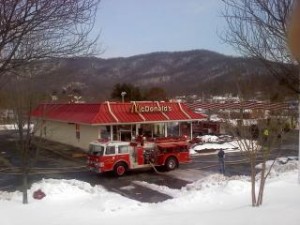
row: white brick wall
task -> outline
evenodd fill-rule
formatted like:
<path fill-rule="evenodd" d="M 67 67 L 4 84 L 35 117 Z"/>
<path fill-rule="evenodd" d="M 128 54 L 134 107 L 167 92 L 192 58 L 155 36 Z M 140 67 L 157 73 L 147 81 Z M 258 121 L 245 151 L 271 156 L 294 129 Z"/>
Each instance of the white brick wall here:
<path fill-rule="evenodd" d="M 76 126 L 75 124 L 71 124 L 60 122 L 48 121 L 45 123 L 46 129 L 46 137 L 43 130 L 42 134 L 43 133 L 42 137 L 47 139 L 50 140 L 70 145 L 78 147 L 86 151 L 88 150 L 88 144 L 92 141 L 98 139 L 99 128 L 98 126 L 80 125 L 80 139 L 76 139 Z M 34 135 L 39 136 L 40 135 L 40 131 L 36 131 Z"/>

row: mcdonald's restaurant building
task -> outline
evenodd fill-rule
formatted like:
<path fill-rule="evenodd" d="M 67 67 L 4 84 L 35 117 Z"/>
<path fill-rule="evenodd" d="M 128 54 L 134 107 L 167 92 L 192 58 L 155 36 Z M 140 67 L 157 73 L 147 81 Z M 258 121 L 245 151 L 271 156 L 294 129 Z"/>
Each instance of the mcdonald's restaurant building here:
<path fill-rule="evenodd" d="M 173 102 L 143 101 L 141 102 L 107 102 L 92 104 L 88 103 L 72 104 L 74 103 L 62 104 L 40 104 L 32 113 L 35 125 L 35 135 L 49 140 L 78 147 L 84 150 L 87 150 L 89 142 L 96 140 L 110 140 L 129 141 L 139 136 L 144 136 L 145 138 L 152 139 L 157 137 L 180 136 L 186 135 L 192 139 L 193 133 L 193 122 L 205 120 L 207 115 L 196 113 L 183 103 Z"/>

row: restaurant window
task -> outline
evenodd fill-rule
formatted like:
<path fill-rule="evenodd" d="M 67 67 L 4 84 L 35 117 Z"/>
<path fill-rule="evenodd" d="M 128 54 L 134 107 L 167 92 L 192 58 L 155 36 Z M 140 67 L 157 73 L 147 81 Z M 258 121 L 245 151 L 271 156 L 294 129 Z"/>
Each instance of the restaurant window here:
<path fill-rule="evenodd" d="M 153 134 L 154 132 L 154 137 L 163 137 L 165 132 L 164 131 L 164 124 L 162 123 L 157 123 L 155 124 L 154 125 L 154 130 Z"/>
<path fill-rule="evenodd" d="M 181 122 L 180 129 L 180 134 L 181 136 L 185 135 L 189 136 L 190 134 L 191 125 L 187 122 L 183 122 L 182 124 Z"/>
<path fill-rule="evenodd" d="M 105 140 L 110 140 L 111 136 L 110 135 L 110 126 L 100 126 L 100 139 Z"/>
<path fill-rule="evenodd" d="M 171 122 L 173 123 L 169 123 L 168 122 L 167 127 L 168 136 L 179 136 L 179 123 L 177 122 Z"/>

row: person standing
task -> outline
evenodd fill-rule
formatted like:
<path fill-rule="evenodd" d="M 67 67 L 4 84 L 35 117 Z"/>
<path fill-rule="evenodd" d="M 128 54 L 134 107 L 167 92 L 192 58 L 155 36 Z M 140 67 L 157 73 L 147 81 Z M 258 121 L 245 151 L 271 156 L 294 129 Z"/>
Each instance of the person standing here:
<path fill-rule="evenodd" d="M 269 131 L 266 127 L 263 132 L 263 135 L 265 143 L 268 141 L 269 133 Z"/>
<path fill-rule="evenodd" d="M 225 175 L 225 161 L 224 163 L 225 157 L 225 152 L 221 149 L 219 150 L 217 155 L 218 155 L 219 166 L 220 172 L 221 174 Z"/>

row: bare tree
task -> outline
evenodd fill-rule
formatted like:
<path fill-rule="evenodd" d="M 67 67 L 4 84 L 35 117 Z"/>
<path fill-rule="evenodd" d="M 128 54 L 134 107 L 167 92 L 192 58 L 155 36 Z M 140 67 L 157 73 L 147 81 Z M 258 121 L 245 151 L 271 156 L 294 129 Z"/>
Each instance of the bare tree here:
<path fill-rule="evenodd" d="M 263 63 L 273 76 L 280 80 L 282 83 L 297 93 L 300 93 L 298 82 L 299 84 L 298 68 L 294 65 L 299 63 L 299 61 L 293 59 L 288 48 L 288 38 L 287 40 L 288 27 L 290 16 L 295 0 L 222 0 L 225 5 L 223 15 L 227 22 L 227 26 L 222 36 L 223 40 L 234 47 L 244 55 L 248 57 L 253 57 L 258 59 Z"/>
<path fill-rule="evenodd" d="M 238 120 L 238 124 L 235 126 L 230 126 L 230 129 L 235 136 L 238 144 L 239 149 L 249 163 L 250 167 L 251 181 L 251 191 L 252 207 L 258 207 L 263 204 L 263 200 L 266 182 L 268 177 L 275 162 L 277 152 L 273 151 L 276 147 L 280 149 L 280 144 L 284 134 L 283 130 L 285 123 L 285 118 L 280 115 L 273 115 L 267 119 L 263 118 L 257 119 L 255 124 L 248 123 L 247 120 L 241 119 Z M 261 166 L 260 168 L 256 168 L 259 163 Z M 270 165 L 269 162 L 273 162 Z"/>
<path fill-rule="evenodd" d="M 95 49 L 95 43 L 98 37 L 90 40 L 89 35 L 93 29 L 97 8 L 100 0 L 18 0 L 12 1 L 0 0 L 0 82 L 10 82 L 9 90 L 12 97 L 9 105 L 13 109 L 18 130 L 19 138 L 18 145 L 22 159 L 21 169 L 23 173 L 23 203 L 27 203 L 28 175 L 31 166 L 31 162 L 30 158 L 33 152 L 31 122 L 30 112 L 39 100 L 36 93 L 32 92 L 32 85 L 37 78 L 37 73 L 40 73 L 41 69 L 35 67 L 34 62 L 44 59 L 56 57 L 65 57 L 91 54 Z M 8 79 L 12 77 L 17 79 Z"/>
<path fill-rule="evenodd" d="M 35 164 L 37 160 L 41 149 L 47 148 L 47 142 L 42 138 L 45 134 L 45 122 L 42 117 L 41 119 L 32 119 L 31 113 L 33 110 L 40 102 L 49 100 L 50 96 L 45 96 L 45 93 L 36 91 L 35 86 L 40 83 L 40 77 L 35 75 L 35 71 L 25 69 L 22 71 L 22 75 L 17 75 L 17 79 L 12 80 L 6 85 L 9 90 L 7 97 L 7 105 L 13 112 L 13 118 L 12 120 L 15 125 L 17 131 L 18 137 L 16 141 L 16 145 L 20 158 L 20 165 L 12 165 L 6 169 L 11 170 L 22 177 L 22 185 L 23 203 L 28 204 L 28 196 L 27 192 L 29 185 L 29 179 L 31 174 L 36 172 Z"/>
<path fill-rule="evenodd" d="M 20 155 L 20 168 L 22 176 L 22 184 L 23 202 L 24 204 L 28 203 L 27 189 L 28 187 L 28 176 L 30 171 L 32 160 L 33 153 L 34 155 L 31 134 L 32 130 L 31 123 L 31 117 L 29 112 L 31 111 L 34 104 L 34 101 L 38 101 L 35 94 L 30 87 L 31 80 L 25 82 L 18 80 L 8 85 L 11 89 L 9 96 L 10 100 L 9 102 L 12 109 L 14 113 L 14 122 L 15 122 L 18 134 L 18 139 L 16 142 Z"/>
<path fill-rule="evenodd" d="M 251 190 L 252 207 L 258 207 L 262 205 L 263 201 L 266 181 L 277 158 L 281 152 L 281 143 L 286 133 L 284 128 L 290 123 L 289 119 L 293 117 L 291 110 L 285 109 L 275 109 L 261 108 L 248 110 L 247 115 L 245 112 L 245 108 L 243 108 L 243 104 L 249 100 L 249 90 L 245 87 L 248 82 L 244 83 L 240 80 L 236 80 L 236 84 L 241 107 L 238 111 L 238 113 L 230 113 L 227 119 L 227 123 L 226 123 L 228 131 L 233 134 L 237 142 L 239 149 L 249 164 L 250 168 Z M 258 163 L 261 167 L 257 168 Z M 236 120 L 236 123 L 231 122 Z"/>
<path fill-rule="evenodd" d="M 251 114 L 256 117 L 245 119 L 244 113 L 245 109 L 242 108 L 243 102 L 241 97 L 241 108 L 237 114 L 229 114 L 236 116 L 233 118 L 229 116 L 227 120 L 227 124 L 226 128 L 235 138 L 241 153 L 245 158 L 249 164 L 250 168 L 251 192 L 252 207 L 257 207 L 262 206 L 266 181 L 277 158 L 281 153 L 281 143 L 285 135 L 285 129 L 289 123 L 288 119 L 290 118 L 288 110 L 282 110 L 254 109 L 251 110 Z M 258 168 L 258 164 L 262 165 Z M 236 123 L 231 122 L 236 120 Z"/>
<path fill-rule="evenodd" d="M 93 47 L 97 38 L 90 40 L 89 35 L 93 27 L 98 4 L 101 0 L 16 0 L 12 1 L 0 0 L 0 78 L 4 76 L 5 72 L 10 71 L 15 68 L 33 60 L 42 59 L 53 57 L 71 56 L 91 53 Z"/>

